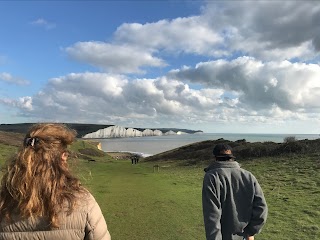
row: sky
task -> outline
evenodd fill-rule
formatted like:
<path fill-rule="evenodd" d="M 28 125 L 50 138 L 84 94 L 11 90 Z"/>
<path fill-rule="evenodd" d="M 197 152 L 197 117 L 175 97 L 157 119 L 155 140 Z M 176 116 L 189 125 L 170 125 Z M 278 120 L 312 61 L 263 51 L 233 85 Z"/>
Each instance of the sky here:
<path fill-rule="evenodd" d="M 287 133 L 320 134 L 320 1 L 178 1 L 134 1 L 39 1 L 0 1 L 0 124 L 8 124 L 30 122 L 54 122 L 102 124 L 141 128 L 184 128 L 212 133 Z"/>

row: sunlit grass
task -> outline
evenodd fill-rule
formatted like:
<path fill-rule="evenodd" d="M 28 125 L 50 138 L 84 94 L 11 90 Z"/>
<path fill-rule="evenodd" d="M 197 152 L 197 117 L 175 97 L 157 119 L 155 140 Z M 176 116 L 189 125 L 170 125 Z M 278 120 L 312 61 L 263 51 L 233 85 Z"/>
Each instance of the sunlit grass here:
<path fill-rule="evenodd" d="M 158 172 L 154 172 L 151 164 L 143 164 L 133 165 L 128 161 L 122 161 L 110 163 L 84 164 L 84 168 L 90 169 L 92 176 L 91 180 L 84 183 L 95 195 L 105 215 L 111 233 L 115 239 L 203 239 L 204 237 L 202 222 L 202 217 L 198 214 L 201 209 L 200 181 L 196 184 L 186 180 L 186 176 L 182 177 L 181 172 L 175 176 L 173 172 L 162 169 Z M 188 169 L 185 173 L 189 174 Z"/>
<path fill-rule="evenodd" d="M 261 159 L 254 161 L 249 161 L 243 164 L 244 167 L 254 172 L 261 183 L 269 206 L 269 215 L 267 223 L 261 235 L 261 239 L 268 239 L 272 238 L 279 239 L 320 239 L 320 211 L 319 204 L 320 192 L 319 188 L 320 184 L 320 162 L 317 156 L 296 156 L 289 158 L 289 157 Z"/>

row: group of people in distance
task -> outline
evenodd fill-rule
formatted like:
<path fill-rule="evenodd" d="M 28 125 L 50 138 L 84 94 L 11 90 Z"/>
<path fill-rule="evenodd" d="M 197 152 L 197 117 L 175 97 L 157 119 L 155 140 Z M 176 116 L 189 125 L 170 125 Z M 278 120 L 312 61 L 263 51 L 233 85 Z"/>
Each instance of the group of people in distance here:
<path fill-rule="evenodd" d="M 105 219 L 98 204 L 92 195 L 71 172 L 68 166 L 69 151 L 68 146 L 72 144 L 76 136 L 76 132 L 65 125 L 54 123 L 40 123 L 32 126 L 25 136 L 22 146 L 4 167 L 0 188 L 0 239 L 41 239 L 50 240 L 63 239 L 110 240 L 111 238 Z M 214 147 L 215 161 L 207 168 L 203 182 L 202 197 L 203 213 L 206 236 L 207 240 L 228 240 L 241 239 L 253 240 L 255 234 L 259 233 L 266 221 L 267 215 L 267 205 L 259 183 L 251 173 L 241 168 L 232 154 L 232 150 L 229 145 L 219 144 Z M 158 239 L 162 239 L 160 235 Z"/>
<path fill-rule="evenodd" d="M 138 156 L 140 155 L 134 154 L 129 158 L 131 159 L 131 163 L 134 164 L 138 164 L 140 157 Z"/>

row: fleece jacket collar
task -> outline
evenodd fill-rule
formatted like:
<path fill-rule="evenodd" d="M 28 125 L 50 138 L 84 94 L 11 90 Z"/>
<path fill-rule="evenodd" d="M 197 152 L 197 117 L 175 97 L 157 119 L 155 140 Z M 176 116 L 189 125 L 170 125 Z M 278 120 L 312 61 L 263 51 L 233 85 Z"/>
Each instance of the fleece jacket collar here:
<path fill-rule="evenodd" d="M 203 170 L 206 172 L 212 169 L 221 168 L 240 168 L 240 166 L 238 162 L 234 161 L 216 161 L 214 162 L 206 168 Z"/>

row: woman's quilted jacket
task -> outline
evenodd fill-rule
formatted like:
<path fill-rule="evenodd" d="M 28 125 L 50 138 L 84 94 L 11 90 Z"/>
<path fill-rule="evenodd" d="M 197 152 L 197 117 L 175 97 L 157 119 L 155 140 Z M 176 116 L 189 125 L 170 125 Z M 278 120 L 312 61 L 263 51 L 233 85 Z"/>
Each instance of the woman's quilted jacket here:
<path fill-rule="evenodd" d="M 50 228 L 49 223 L 45 218 L 35 218 L 21 219 L 17 216 L 13 216 L 13 222 L 7 222 L 0 219 L 0 240 L 21 240 L 25 239 L 32 240 L 61 240 L 111 240 L 110 234 L 107 228 L 107 225 L 103 216 L 100 208 L 93 196 L 89 192 L 78 196 L 79 200 L 75 208 L 71 214 L 68 214 L 67 211 L 62 211 L 59 217 L 59 228 Z"/>

